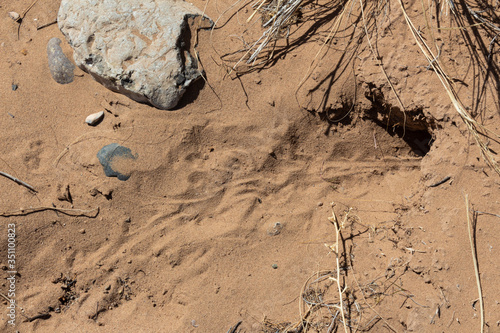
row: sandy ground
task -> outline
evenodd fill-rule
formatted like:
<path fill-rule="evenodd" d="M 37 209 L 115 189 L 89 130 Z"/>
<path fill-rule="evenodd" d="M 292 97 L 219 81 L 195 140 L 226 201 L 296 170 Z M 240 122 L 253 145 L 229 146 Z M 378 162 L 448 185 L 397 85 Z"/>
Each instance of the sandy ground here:
<path fill-rule="evenodd" d="M 246 32 L 249 9 L 236 12 L 230 1 L 208 2 L 206 13 L 218 21 L 219 30 L 199 32 L 199 54 L 209 83 L 199 81 L 186 95 L 178 109 L 164 112 L 107 90 L 78 68 L 73 83 L 61 86 L 52 79 L 47 65 L 46 44 L 51 37 L 61 37 L 64 52 L 71 58 L 71 50 L 55 24 L 37 31 L 36 27 L 54 20 L 60 3 L 56 0 L 39 1 L 27 14 L 20 29 L 6 14 L 10 11 L 22 12 L 32 1 L 16 0 L 0 3 L 0 170 L 32 185 L 37 193 L 0 176 L 0 260 L 2 280 L 1 332 L 227 332 L 238 323 L 240 332 L 283 332 L 301 321 L 310 332 L 344 331 L 338 314 L 337 257 L 348 331 L 393 332 L 479 332 L 481 312 L 467 224 L 466 194 L 477 213 L 474 236 L 483 297 L 486 332 L 500 332 L 500 217 L 499 188 L 499 177 L 484 161 L 477 146 L 412 37 L 395 0 L 374 19 L 366 16 L 372 44 L 380 56 L 376 61 L 363 34 L 363 18 L 354 10 L 328 48 L 323 43 L 338 12 L 332 4 L 305 7 L 304 14 L 316 12 L 315 25 L 305 24 L 291 35 L 287 52 L 277 49 L 275 62 L 265 68 L 236 76 L 220 64 L 236 60 L 241 54 L 223 56 L 243 47 L 243 39 L 261 34 L 260 19 Z M 452 78 L 461 99 L 478 120 L 499 134 L 497 54 L 487 65 L 487 52 L 498 48 L 476 27 L 461 30 L 428 30 L 419 3 L 405 2 L 409 14 L 422 31 Z M 131 164 L 119 166 L 132 175 L 127 181 L 106 177 L 96 155 L 103 146 L 115 142 L 128 147 L 139 157 Z M 105 110 L 105 120 L 94 128 L 83 123 L 88 114 Z M 332 205 L 341 224 L 340 250 L 335 254 L 336 227 L 328 218 L 332 216 Z M 407 113 L 403 112 L 381 69 L 385 70 Z M 16 302 L 14 326 L 9 323 L 10 300 Z M 453 26 L 450 16 L 440 15 L 441 26 Z M 8 249 L 15 244 L 15 262 L 9 262 Z M 207 2 L 197 1 L 195 5 L 203 9 Z M 500 150 L 490 139 L 492 152 Z M 32 211 L 41 206 L 54 210 Z M 11 211 L 25 215 L 7 217 Z M 15 228 L 15 242 L 8 237 Z"/>

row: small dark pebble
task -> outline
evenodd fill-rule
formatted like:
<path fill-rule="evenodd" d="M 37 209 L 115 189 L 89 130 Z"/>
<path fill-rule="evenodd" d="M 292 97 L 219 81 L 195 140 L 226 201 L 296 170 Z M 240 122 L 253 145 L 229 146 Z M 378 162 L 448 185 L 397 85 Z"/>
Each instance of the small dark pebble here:
<path fill-rule="evenodd" d="M 277 264 L 273 264 L 272 267 L 273 269 L 277 269 L 278 267 L 278 265 Z"/>
<path fill-rule="evenodd" d="M 15 91 L 18 89 L 18 85 L 16 84 L 12 84 L 12 90 Z"/>

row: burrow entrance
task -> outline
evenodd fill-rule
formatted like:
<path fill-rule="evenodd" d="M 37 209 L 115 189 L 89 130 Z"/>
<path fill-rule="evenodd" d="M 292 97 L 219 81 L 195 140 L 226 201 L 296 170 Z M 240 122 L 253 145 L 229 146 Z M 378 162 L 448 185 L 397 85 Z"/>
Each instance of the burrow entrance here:
<path fill-rule="evenodd" d="M 419 106 L 403 111 L 399 106 L 389 103 L 386 99 L 381 89 L 372 84 L 368 83 L 367 88 L 364 93 L 364 97 L 371 102 L 371 108 L 365 111 L 365 117 L 386 130 L 389 135 L 393 136 L 397 136 L 405 142 L 417 156 L 423 157 L 429 152 L 433 141 L 433 131 L 438 127 L 435 119 L 427 117 L 424 113 L 424 106 Z"/>
<path fill-rule="evenodd" d="M 358 95 L 358 99 L 366 99 L 361 103 L 354 103 L 352 98 L 344 96 L 340 96 L 338 102 L 332 104 L 328 107 L 324 108 L 322 112 L 318 112 L 319 117 L 323 120 L 328 122 L 332 125 L 337 124 L 341 124 L 347 126 L 353 125 L 356 119 L 360 119 L 371 121 L 380 127 L 393 137 L 397 137 L 405 142 L 406 144 L 416 156 L 423 157 L 429 152 L 433 142 L 433 133 L 439 126 L 435 120 L 425 115 L 423 106 L 408 109 L 403 112 L 400 107 L 392 104 L 387 101 L 381 89 L 373 84 L 367 83 L 363 93 Z"/>

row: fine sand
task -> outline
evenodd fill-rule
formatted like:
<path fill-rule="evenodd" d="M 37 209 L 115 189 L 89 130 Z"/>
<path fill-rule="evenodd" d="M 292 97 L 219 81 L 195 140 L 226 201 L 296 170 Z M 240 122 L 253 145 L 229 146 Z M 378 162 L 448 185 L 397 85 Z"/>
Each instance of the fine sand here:
<path fill-rule="evenodd" d="M 0 177 L 0 220 L 1 332 L 258 332 L 282 332 L 302 321 L 310 332 L 344 331 L 338 310 L 337 253 L 339 262 L 345 321 L 350 332 L 480 332 L 482 315 L 472 253 L 477 257 L 483 300 L 486 332 L 500 332 L 500 216 L 500 176 L 486 164 L 476 143 L 455 109 L 439 80 L 413 39 L 396 0 L 380 13 L 376 22 L 366 15 L 372 46 L 380 56 L 376 60 L 367 42 L 358 3 L 354 3 L 351 17 L 346 15 L 337 35 L 326 47 L 324 42 L 339 11 L 329 2 L 304 8 L 304 18 L 311 20 L 290 36 L 287 52 L 277 46 L 273 61 L 267 67 L 237 75 L 222 64 L 233 65 L 243 53 L 232 54 L 263 32 L 260 18 L 245 24 L 252 11 L 249 7 L 238 12 L 231 1 L 195 1 L 221 28 L 199 31 L 197 50 L 208 80 L 195 82 L 176 110 L 162 111 L 108 90 L 78 68 L 73 83 L 62 85 L 51 79 L 45 46 L 52 36 L 61 38 L 63 51 L 71 60 L 72 52 L 56 24 L 37 31 L 37 27 L 55 20 L 60 1 L 40 0 L 26 15 L 20 28 L 7 14 L 10 10 L 22 13 L 33 1 L 15 0 L 0 2 L 0 170 L 32 186 L 37 193 L 5 177 Z M 420 2 L 406 2 L 407 10 L 448 72 L 461 99 L 476 119 L 499 134 L 497 45 L 480 28 L 428 30 Z M 137 159 L 115 166 L 131 175 L 127 181 L 106 177 L 96 154 L 103 146 L 114 143 L 129 147 Z M 478 213 L 473 221 L 476 252 L 470 250 L 465 195 Z M 9 235 L 15 227 L 15 272 L 9 266 Z M 93 128 L 84 122 L 87 115 L 105 110 L 104 120 Z M 339 252 L 335 252 L 336 234 L 331 205 L 342 226 Z M 10 298 L 16 303 L 15 326 L 9 324 Z M 443 11 L 439 19 L 444 28 L 456 24 Z M 500 147 L 491 139 L 488 146 L 495 155 Z M 16 295 L 8 296 L 13 276 Z M 403 115 L 395 91 L 407 112 Z M 487 61 L 488 50 L 492 50 L 490 66 Z"/>

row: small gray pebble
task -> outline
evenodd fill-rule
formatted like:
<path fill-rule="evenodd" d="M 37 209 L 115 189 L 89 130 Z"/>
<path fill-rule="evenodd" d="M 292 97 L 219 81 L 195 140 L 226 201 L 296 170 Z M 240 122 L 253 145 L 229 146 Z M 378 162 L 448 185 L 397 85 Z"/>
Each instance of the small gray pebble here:
<path fill-rule="evenodd" d="M 55 36 L 54 38 L 50 39 L 47 45 L 47 51 L 49 68 L 52 76 L 55 81 L 61 84 L 67 84 L 72 82 L 74 78 L 74 71 L 75 67 L 71 61 L 66 57 L 62 50 L 60 46 L 61 40 Z"/>
<path fill-rule="evenodd" d="M 267 234 L 271 236 L 275 236 L 281 233 L 283 226 L 280 222 L 274 222 L 276 223 L 272 223 L 267 230 Z"/>
<path fill-rule="evenodd" d="M 17 84 L 12 84 L 12 90 L 15 91 L 17 90 L 18 86 Z"/>
<path fill-rule="evenodd" d="M 273 269 L 277 269 L 278 267 L 278 265 L 277 264 L 273 264 L 272 267 Z"/>

